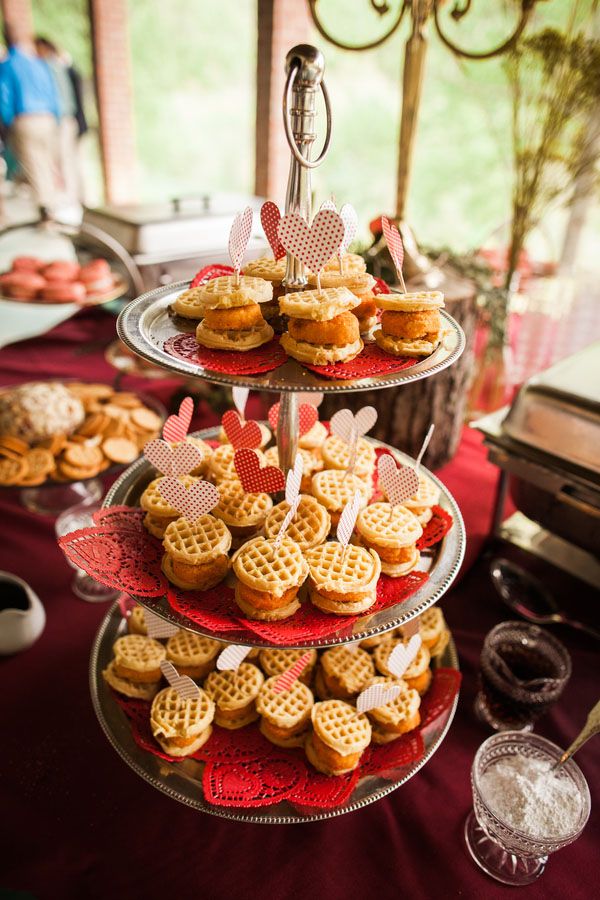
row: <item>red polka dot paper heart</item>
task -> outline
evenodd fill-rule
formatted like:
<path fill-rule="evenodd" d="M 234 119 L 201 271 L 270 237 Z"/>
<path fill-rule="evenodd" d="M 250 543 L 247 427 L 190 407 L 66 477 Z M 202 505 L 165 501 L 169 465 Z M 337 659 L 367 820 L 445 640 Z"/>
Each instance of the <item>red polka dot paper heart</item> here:
<path fill-rule="evenodd" d="M 344 223 L 336 212 L 326 209 L 322 209 L 317 213 L 310 227 L 299 213 L 292 213 L 283 217 L 279 225 L 278 233 L 280 241 L 287 251 L 300 260 L 314 273 L 318 273 L 331 258 L 337 255 L 344 238 L 345 228 Z"/>
<path fill-rule="evenodd" d="M 278 229 L 281 218 L 281 214 L 279 209 L 276 204 L 271 201 L 267 201 L 262 205 L 260 214 L 261 222 L 266 237 L 276 260 L 282 258 L 285 254 L 285 249 L 279 240 Z"/>
<path fill-rule="evenodd" d="M 315 406 L 308 403 L 302 403 L 298 409 L 299 433 L 301 436 L 309 432 L 318 420 L 318 412 Z M 279 401 L 271 406 L 268 413 L 268 420 L 273 430 L 276 431 L 278 423 L 280 407 Z"/>
<path fill-rule="evenodd" d="M 234 764 L 208 762 L 203 773 L 203 787 L 206 800 L 214 805 L 227 806 L 260 807 L 275 804 L 285 799 L 304 779 L 305 766 L 301 759 L 291 755 L 274 755 L 266 759 L 238 761 Z"/>
<path fill-rule="evenodd" d="M 170 443 L 177 443 L 183 441 L 187 434 L 193 413 L 194 402 L 191 397 L 187 397 L 182 400 L 180 405 L 178 414 L 169 416 L 166 421 L 163 428 L 163 438 Z"/>
<path fill-rule="evenodd" d="M 236 450 L 244 448 L 251 449 L 259 448 L 262 440 L 262 437 L 258 423 L 254 421 L 249 421 L 243 422 L 236 410 L 229 410 L 222 416 L 222 426 L 229 441 Z"/>
<path fill-rule="evenodd" d="M 285 489 L 285 476 L 280 468 L 268 465 L 261 468 L 259 458 L 255 451 L 250 449 L 236 450 L 234 457 L 234 465 L 244 490 L 250 493 L 274 493 Z"/>

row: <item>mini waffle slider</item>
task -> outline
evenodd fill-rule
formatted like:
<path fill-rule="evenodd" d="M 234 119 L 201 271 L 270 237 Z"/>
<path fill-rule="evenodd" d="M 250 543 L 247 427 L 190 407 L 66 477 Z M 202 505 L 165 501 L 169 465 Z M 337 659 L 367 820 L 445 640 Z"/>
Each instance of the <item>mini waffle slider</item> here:
<path fill-rule="evenodd" d="M 309 732 L 314 698 L 309 688 L 299 680 L 295 680 L 288 690 L 277 692 L 275 688 L 279 675 L 267 679 L 262 686 L 256 701 L 256 708 L 261 717 L 260 730 L 273 744 L 283 747 L 303 747 Z"/>
<path fill-rule="evenodd" d="M 229 564 L 228 552 L 232 542 L 232 536 L 226 524 L 219 517 L 206 513 L 191 523 L 184 517 L 178 518 L 167 526 L 163 540 L 165 552 L 162 562 L 163 572 L 172 583 L 185 590 L 207 590 L 222 581 L 228 572 Z"/>
<path fill-rule="evenodd" d="M 243 727 L 257 720 L 259 716 L 256 707 L 256 700 L 264 681 L 263 673 L 254 665 L 243 661 L 236 670 L 212 671 L 208 676 L 204 684 L 204 688 L 215 704 L 215 722 L 222 727 L 232 730 Z"/>
<path fill-rule="evenodd" d="M 287 618 L 299 609 L 300 603 L 297 597 L 298 590 L 308 575 L 308 566 L 298 545 L 285 535 L 278 545 L 274 539 L 257 537 L 244 544 L 235 554 L 232 561 L 233 569 L 237 579 L 235 590 L 236 602 L 244 614 L 250 618 L 269 621 Z"/>
<path fill-rule="evenodd" d="M 392 507 L 389 503 L 380 502 L 369 505 L 360 512 L 357 518 L 356 529 L 358 539 L 362 545 L 375 551 L 381 560 L 381 568 L 384 573 L 393 577 L 398 577 L 413 571 L 421 558 L 415 542 L 422 536 L 422 528 L 417 518 L 405 507 L 398 505 Z"/>
<path fill-rule="evenodd" d="M 436 348 L 440 340 L 441 324 L 439 309 L 444 307 L 444 294 L 438 291 L 424 292 L 400 294 L 382 294 L 377 297 L 377 306 L 382 309 L 381 326 L 374 334 L 377 344 L 386 352 L 397 356 L 422 357 L 430 355 Z"/>
<path fill-rule="evenodd" d="M 271 283 L 260 278 L 242 276 L 236 281 L 235 276 L 219 276 L 198 288 L 194 306 L 196 310 L 201 311 L 202 318 L 196 329 L 196 339 L 198 343 L 208 348 L 244 351 L 260 346 L 270 340 L 274 334 L 273 329 L 264 319 L 260 304 L 272 301 L 273 290 Z M 181 315 L 181 304 L 176 301 L 174 307 Z"/>
<path fill-rule="evenodd" d="M 352 544 L 345 546 L 336 541 L 330 541 L 305 552 L 309 570 L 309 596 L 312 603 L 324 612 L 340 615 L 355 615 L 366 611 L 372 607 L 376 600 L 376 589 L 381 570 L 381 564 L 376 552 Z"/>
<path fill-rule="evenodd" d="M 323 774 L 336 776 L 345 774 L 357 768 L 362 754 L 371 741 L 371 725 L 366 715 L 358 712 L 354 707 L 337 698 L 314 704 L 311 714 L 313 729 L 305 744 L 305 752 L 310 763 Z"/>
<path fill-rule="evenodd" d="M 288 355 L 301 362 L 319 365 L 351 360 L 361 352 L 363 346 L 356 317 L 350 311 L 359 304 L 358 299 L 345 287 L 289 293 L 279 299 L 281 313 L 289 316 L 288 331 L 281 336 L 281 345 Z"/>
<path fill-rule="evenodd" d="M 432 677 L 430 666 L 431 656 L 426 646 L 422 644 L 412 662 L 403 674 L 402 678 L 410 688 L 414 689 L 422 696 L 428 689 L 431 683 Z M 400 638 L 391 638 L 375 648 L 373 655 L 376 667 L 381 674 L 393 677 L 393 673 L 387 668 L 387 661 L 391 653 L 398 644 L 408 642 Z"/>
<path fill-rule="evenodd" d="M 190 756 L 206 743 L 212 731 L 211 725 L 215 712 L 215 706 L 212 700 L 204 690 L 198 688 L 198 696 L 184 700 L 171 686 L 160 691 L 153 700 L 150 716 L 150 724 L 153 735 L 166 754 L 176 757 Z"/>
<path fill-rule="evenodd" d="M 380 684 L 386 687 L 401 686 L 401 692 L 394 700 L 382 706 L 370 709 L 366 712 L 372 723 L 372 739 L 374 743 L 380 744 L 390 743 L 404 734 L 417 728 L 421 721 L 419 709 L 421 700 L 419 694 L 414 688 L 410 688 L 404 680 L 392 677 L 379 676 L 372 679 L 368 686 Z"/>
<path fill-rule="evenodd" d="M 160 492 L 160 487 L 163 477 L 159 477 L 150 482 L 142 494 L 140 500 L 140 505 L 146 512 L 143 523 L 146 528 L 153 536 L 162 539 L 169 524 L 179 518 L 180 513 L 166 501 Z M 197 481 L 196 477 L 189 475 L 183 475 L 178 478 L 188 488 Z"/>

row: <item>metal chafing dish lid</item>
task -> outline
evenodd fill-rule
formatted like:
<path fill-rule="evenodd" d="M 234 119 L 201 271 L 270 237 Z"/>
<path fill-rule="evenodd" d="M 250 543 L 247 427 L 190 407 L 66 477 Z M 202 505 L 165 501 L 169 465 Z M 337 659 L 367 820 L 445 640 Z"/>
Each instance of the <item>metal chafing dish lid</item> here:
<path fill-rule="evenodd" d="M 562 360 L 544 372 L 529 379 L 520 390 L 502 425 L 502 431 L 511 438 L 568 464 L 575 464 L 600 475 L 600 342 L 595 342 L 577 353 Z"/>
<path fill-rule="evenodd" d="M 94 209 L 84 209 L 83 221 L 100 227 L 114 238 L 133 255 L 146 254 L 157 254 L 167 259 L 178 257 L 227 246 L 228 234 L 235 215 L 249 205 L 255 210 L 259 210 L 263 200 L 249 195 L 232 193 L 217 193 L 188 197 L 175 198 L 169 202 L 118 206 L 108 205 Z M 255 233 L 259 233 L 260 227 L 255 221 Z"/>

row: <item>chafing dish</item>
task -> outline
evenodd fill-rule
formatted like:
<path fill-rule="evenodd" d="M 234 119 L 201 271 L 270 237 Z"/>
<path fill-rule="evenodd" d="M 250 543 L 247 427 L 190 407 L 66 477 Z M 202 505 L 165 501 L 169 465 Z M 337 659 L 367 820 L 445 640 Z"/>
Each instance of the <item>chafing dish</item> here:
<path fill-rule="evenodd" d="M 597 559 L 600 554 L 600 342 L 596 342 L 526 382 L 518 393 L 512 405 L 477 421 L 473 426 L 483 433 L 490 460 L 501 468 L 493 530 L 506 536 L 507 523 L 503 523 L 505 501 L 508 490 L 520 513 L 544 529 L 544 540 L 537 535 L 535 543 L 544 549 L 541 555 L 595 583 L 600 582 L 600 564 Z M 514 521 L 508 530 L 513 539 L 516 533 Z M 524 545 L 530 546 L 533 532 L 529 526 L 529 536 Z"/>

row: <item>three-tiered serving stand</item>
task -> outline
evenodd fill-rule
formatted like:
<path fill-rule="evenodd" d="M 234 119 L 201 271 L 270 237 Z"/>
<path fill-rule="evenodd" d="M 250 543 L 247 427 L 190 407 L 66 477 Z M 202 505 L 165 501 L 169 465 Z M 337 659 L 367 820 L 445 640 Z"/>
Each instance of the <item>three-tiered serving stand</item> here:
<path fill-rule="evenodd" d="M 351 380 L 324 380 L 291 358 L 273 371 L 258 375 L 232 375 L 210 370 L 192 361 L 173 357 L 163 349 L 166 340 L 182 331 L 181 324 L 172 319 L 169 308 L 178 294 L 190 286 L 186 281 L 143 294 L 123 309 L 116 326 L 120 340 L 139 356 L 176 374 L 202 378 L 212 383 L 280 394 L 280 410 L 276 437 L 281 467 L 287 472 L 296 456 L 298 429 L 298 394 L 305 392 L 356 392 L 401 385 L 434 375 L 456 361 L 464 349 L 464 335 L 459 325 L 442 309 L 444 339 L 431 356 L 400 372 Z M 424 736 L 425 751 L 421 758 L 381 777 L 372 775 L 360 779 L 347 804 L 311 814 L 303 814 L 285 801 L 272 806 L 249 809 L 213 806 L 204 799 L 202 789 L 202 763 L 191 758 L 171 764 L 137 747 L 127 719 L 100 675 L 112 657 L 112 644 L 126 628 L 117 604 L 105 616 L 96 638 L 90 660 L 90 684 L 95 711 L 108 739 L 131 768 L 158 789 L 185 804 L 205 812 L 240 821 L 278 823 L 309 821 L 340 815 L 372 803 L 407 781 L 427 762 L 443 740 L 455 714 L 458 697 L 426 730 Z M 323 162 L 331 137 L 331 113 L 328 94 L 323 80 L 324 58 L 315 47 L 300 45 L 288 52 L 283 109 L 285 130 L 292 153 L 285 212 L 299 211 L 308 222 L 311 218 L 311 169 Z M 301 640 L 287 647 L 324 647 L 359 641 L 405 624 L 437 602 L 450 587 L 459 570 L 465 551 L 465 533 L 461 514 L 453 497 L 434 475 L 423 469 L 440 489 L 439 505 L 453 516 L 453 527 L 430 557 L 425 557 L 429 578 L 420 589 L 402 603 L 358 620 L 349 635 L 347 627 L 322 638 Z M 127 469 L 108 492 L 103 505 L 139 505 L 139 497 L 156 472 L 143 458 Z M 225 642 L 231 642 L 230 632 L 206 631 L 172 609 L 165 598 L 135 598 L 154 613 L 179 626 Z M 327 133 L 319 158 L 310 159 L 315 138 L 316 99 L 320 90 L 326 103 Z M 303 289 L 308 280 L 301 262 L 288 254 L 284 284 L 287 290 Z M 436 665 L 458 669 L 458 659 L 452 638 Z M 273 646 L 261 637 L 248 635 L 245 644 L 261 647 Z M 373 439 L 373 443 L 387 449 L 404 462 L 414 463 L 408 456 Z M 216 438 L 216 428 L 198 432 L 199 438 Z"/>

